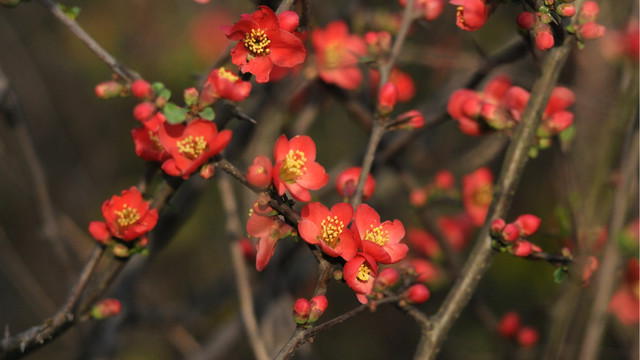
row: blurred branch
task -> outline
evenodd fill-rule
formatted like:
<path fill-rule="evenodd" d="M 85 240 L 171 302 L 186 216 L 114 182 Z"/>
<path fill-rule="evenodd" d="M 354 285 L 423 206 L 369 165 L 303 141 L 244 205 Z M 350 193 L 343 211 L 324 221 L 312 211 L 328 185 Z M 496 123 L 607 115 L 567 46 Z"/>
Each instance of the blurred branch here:
<path fill-rule="evenodd" d="M 108 66 L 123 80 L 130 83 L 139 78 L 139 75 L 122 64 L 111 55 L 104 49 L 88 34 L 84 30 L 77 22 L 68 16 L 59 8 L 57 4 L 50 0 L 39 0 L 43 5 L 52 12 L 53 15 L 61 22 L 83 43 L 101 60 Z"/>
<path fill-rule="evenodd" d="M 554 86 L 574 44 L 573 38 L 568 37 L 564 44 L 550 52 L 543 67 L 541 75 L 532 88 L 531 95 L 513 141 L 508 149 L 501 174 L 497 183 L 493 199 L 486 219 L 467 262 L 462 269 L 461 274 L 443 302 L 441 307 L 432 319 L 433 327 L 431 332 L 423 333 L 419 347 L 415 355 L 415 359 L 434 359 L 452 326 L 469 301 L 479 282 L 488 268 L 495 254 L 488 235 L 489 225 L 494 219 L 505 217 L 517 188 L 523 171 L 529 159 L 528 153 L 541 120 L 542 115 Z"/>

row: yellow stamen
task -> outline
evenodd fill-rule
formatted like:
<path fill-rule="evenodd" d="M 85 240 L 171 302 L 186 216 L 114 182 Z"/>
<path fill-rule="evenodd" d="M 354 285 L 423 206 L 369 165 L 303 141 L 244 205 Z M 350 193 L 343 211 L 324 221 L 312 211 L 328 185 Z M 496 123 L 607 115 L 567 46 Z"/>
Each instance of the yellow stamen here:
<path fill-rule="evenodd" d="M 117 225 L 121 228 L 127 227 L 136 223 L 141 217 L 137 210 L 138 209 L 128 207 L 128 205 L 124 203 L 122 210 L 119 211 L 117 210 L 114 211 L 118 218 L 116 219 Z"/>
<path fill-rule="evenodd" d="M 362 264 L 361 264 L 359 268 L 356 276 L 358 280 L 363 281 L 365 282 L 369 280 L 370 276 L 370 268 L 364 263 Z"/>
<path fill-rule="evenodd" d="M 265 33 L 262 29 L 252 29 L 250 33 L 248 31 L 244 40 L 245 47 L 250 51 L 250 53 L 255 56 L 258 55 L 266 55 L 270 53 L 268 46 L 271 41 L 267 37 Z"/>
<path fill-rule="evenodd" d="M 321 236 L 323 241 L 329 246 L 334 249 L 339 242 L 339 238 L 342 233 L 345 226 L 343 222 L 339 220 L 337 216 L 328 217 L 321 222 L 322 233 Z"/>
<path fill-rule="evenodd" d="M 473 203 L 477 205 L 486 205 L 490 204 L 492 197 L 493 191 L 493 187 L 491 184 L 487 184 L 480 187 L 479 187 L 473 195 Z"/>
<path fill-rule="evenodd" d="M 460 23 L 464 24 L 464 20 L 463 13 L 464 7 L 462 6 L 458 6 L 457 8 L 456 17 L 459 19 Z"/>
<path fill-rule="evenodd" d="M 218 71 L 220 77 L 224 79 L 226 79 L 234 83 L 238 81 L 240 79 L 238 76 L 227 70 L 224 67 L 220 67 Z"/>
<path fill-rule="evenodd" d="M 383 246 L 389 241 L 389 237 L 388 232 L 383 230 L 382 225 L 374 228 L 373 225 L 370 225 L 370 229 L 367 230 L 365 234 L 364 239 L 375 243 L 381 246 Z"/>
<path fill-rule="evenodd" d="M 296 179 L 303 175 L 307 171 L 305 166 L 307 160 L 304 153 L 298 150 L 291 149 L 287 154 L 284 159 L 283 164 L 280 170 L 280 176 L 283 181 L 290 183 L 294 183 Z"/>
<path fill-rule="evenodd" d="M 154 149 L 159 152 L 163 151 L 164 149 L 163 145 L 161 143 L 159 140 L 158 135 L 153 132 L 154 131 L 149 131 L 149 137 L 152 142 L 154 145 Z"/>
<path fill-rule="evenodd" d="M 195 159 L 207 150 L 208 145 L 203 136 L 194 137 L 190 135 L 184 139 L 177 142 L 176 144 L 180 153 L 187 158 L 191 160 Z"/>
<path fill-rule="evenodd" d="M 342 51 L 339 47 L 337 42 L 329 43 L 325 49 L 324 57 L 325 63 L 325 67 L 329 69 L 336 68 L 340 66 L 344 56 Z"/>

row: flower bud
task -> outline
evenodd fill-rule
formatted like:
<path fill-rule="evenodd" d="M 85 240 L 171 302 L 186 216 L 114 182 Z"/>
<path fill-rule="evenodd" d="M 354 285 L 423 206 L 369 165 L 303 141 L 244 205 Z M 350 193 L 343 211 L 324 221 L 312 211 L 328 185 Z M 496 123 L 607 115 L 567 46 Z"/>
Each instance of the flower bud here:
<path fill-rule="evenodd" d="M 598 15 L 599 11 L 599 7 L 596 1 L 586 1 L 583 5 L 580 12 L 579 19 L 579 23 L 582 24 L 587 22 L 591 22 L 595 21 Z"/>
<path fill-rule="evenodd" d="M 391 82 L 386 82 L 380 90 L 380 93 L 378 97 L 378 109 L 381 115 L 384 116 L 388 115 L 392 111 L 396 104 L 398 99 L 398 90 L 395 84 Z"/>
<path fill-rule="evenodd" d="M 550 27 L 546 24 L 542 24 L 537 26 L 534 32 L 536 46 L 539 50 L 543 51 L 552 48 L 554 45 L 554 40 L 552 32 Z"/>
<path fill-rule="evenodd" d="M 293 309 L 293 317 L 297 324 L 305 324 L 309 320 L 310 310 L 311 306 L 308 300 L 303 298 L 299 298 L 296 302 Z"/>
<path fill-rule="evenodd" d="M 95 86 L 95 92 L 98 97 L 102 99 L 109 99 L 121 95 L 124 88 L 124 86 L 118 82 L 114 80 L 102 82 Z"/>
<path fill-rule="evenodd" d="M 187 106 L 191 106 L 196 104 L 198 102 L 199 94 L 196 88 L 192 87 L 191 87 L 184 90 L 184 97 L 185 103 Z"/>
<path fill-rule="evenodd" d="M 391 36 L 388 31 L 384 31 L 376 32 L 370 31 L 365 34 L 364 39 L 367 44 L 369 51 L 372 55 L 378 55 L 387 53 L 389 51 L 391 43 Z"/>
<path fill-rule="evenodd" d="M 325 295 L 317 295 L 311 299 L 310 304 L 310 311 L 308 321 L 309 323 L 317 321 L 322 314 L 323 314 L 326 309 L 328 305 L 328 301 Z"/>
<path fill-rule="evenodd" d="M 258 155 L 253 161 L 253 163 L 248 169 L 246 177 L 248 182 L 252 185 L 259 188 L 265 188 L 271 184 L 272 172 L 272 164 L 270 159 L 264 155 Z"/>
<path fill-rule="evenodd" d="M 119 300 L 111 298 L 109 298 L 101 301 L 93 307 L 91 311 L 91 315 L 94 319 L 98 320 L 102 320 L 116 315 L 120 313 L 121 309 L 121 304 Z"/>
<path fill-rule="evenodd" d="M 344 199 L 350 199 L 354 195 L 361 172 L 362 168 L 360 167 L 350 167 L 339 174 L 336 179 L 336 189 L 339 195 Z M 375 181 L 371 174 L 368 174 L 365 181 L 365 185 L 363 191 L 363 201 L 367 201 L 373 194 L 375 190 Z"/>
<path fill-rule="evenodd" d="M 496 218 L 498 219 L 493 220 L 490 226 L 490 233 L 492 237 L 498 237 L 502 236 L 502 232 L 506 225 L 506 221 L 500 218 Z"/>
<path fill-rule="evenodd" d="M 203 179 L 208 179 L 213 176 L 215 172 L 215 168 L 213 164 L 205 164 L 200 170 L 200 174 Z"/>
<path fill-rule="evenodd" d="M 133 82 L 130 87 L 131 92 L 136 98 L 143 99 L 150 99 L 155 94 L 150 84 L 146 81 L 142 79 L 138 79 Z"/>
<path fill-rule="evenodd" d="M 412 205 L 416 207 L 421 207 L 425 205 L 427 203 L 428 195 L 427 191 L 423 188 L 418 188 L 420 189 L 415 189 L 411 191 L 410 196 L 410 200 L 409 198 L 411 205 Z"/>
<path fill-rule="evenodd" d="M 135 119 L 141 122 L 145 122 L 152 117 L 156 110 L 156 107 L 154 103 L 147 101 L 140 103 L 135 106 L 133 111 L 133 115 Z"/>
<path fill-rule="evenodd" d="M 424 284 L 413 284 L 407 291 L 407 299 L 411 302 L 415 304 L 426 302 L 430 296 L 430 292 Z"/>
<path fill-rule="evenodd" d="M 517 16 L 516 21 L 517 26 L 525 30 L 529 30 L 533 28 L 536 22 L 536 16 L 533 12 L 524 11 Z"/>
<path fill-rule="evenodd" d="M 520 329 L 517 335 L 517 341 L 520 346 L 525 347 L 529 347 L 533 346 L 538 342 L 539 336 L 538 331 L 531 327 L 525 326 Z"/>
<path fill-rule="evenodd" d="M 505 226 L 502 231 L 501 234 L 502 239 L 508 242 L 514 242 L 518 239 L 520 235 L 520 231 L 517 225 L 510 223 Z"/>
<path fill-rule="evenodd" d="M 453 188 L 455 180 L 453 175 L 450 171 L 446 170 L 440 170 L 435 176 L 435 177 L 434 181 L 437 188 L 444 190 L 449 190 Z"/>
<path fill-rule="evenodd" d="M 533 234 L 538 230 L 541 220 L 541 219 L 534 215 L 529 214 L 525 214 L 518 217 L 513 223 L 518 226 L 519 230 L 520 236 L 529 236 Z"/>
<path fill-rule="evenodd" d="M 595 23 L 595 22 L 591 21 L 586 23 L 582 25 L 578 28 L 578 34 L 579 38 L 584 40 L 591 39 L 596 39 L 601 37 L 605 35 L 606 30 L 604 26 Z"/>
<path fill-rule="evenodd" d="M 498 326 L 498 332 L 502 337 L 507 338 L 515 338 L 521 325 L 521 321 L 520 317 L 518 313 L 514 311 L 511 311 L 504 314 Z"/>
<path fill-rule="evenodd" d="M 383 291 L 393 286 L 398 282 L 399 278 L 399 272 L 394 268 L 388 267 L 379 272 L 375 280 L 374 285 L 374 291 L 379 292 Z"/>
<path fill-rule="evenodd" d="M 538 17 L 541 23 L 544 24 L 548 24 L 552 22 L 553 20 L 552 16 L 550 14 L 546 13 L 538 13 Z"/>
<path fill-rule="evenodd" d="M 425 124 L 424 118 L 420 112 L 416 110 L 412 110 L 398 116 L 394 123 L 396 124 L 393 128 L 404 130 L 412 130 L 422 128 Z"/>
<path fill-rule="evenodd" d="M 567 3 L 564 3 L 559 5 L 556 9 L 557 14 L 562 17 L 572 17 L 575 15 L 576 11 L 575 5 Z"/>
<path fill-rule="evenodd" d="M 129 248 L 125 245 L 120 243 L 116 243 L 113 247 L 112 249 L 114 256 L 118 257 L 123 258 L 129 257 L 130 253 Z"/>
<path fill-rule="evenodd" d="M 532 252 L 532 245 L 530 242 L 523 240 L 519 240 L 513 245 L 512 252 L 513 255 L 521 257 L 525 257 L 531 254 Z"/>

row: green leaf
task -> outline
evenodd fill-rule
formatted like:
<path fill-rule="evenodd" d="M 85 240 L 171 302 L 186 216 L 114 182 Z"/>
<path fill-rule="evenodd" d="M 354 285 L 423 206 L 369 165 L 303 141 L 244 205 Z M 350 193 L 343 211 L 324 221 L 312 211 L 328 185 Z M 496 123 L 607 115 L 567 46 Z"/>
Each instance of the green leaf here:
<path fill-rule="evenodd" d="M 68 17 L 72 20 L 76 20 L 79 15 L 81 10 L 78 6 L 71 7 L 71 8 L 59 3 L 57 5 L 59 9 L 63 11 L 67 17 Z"/>
<path fill-rule="evenodd" d="M 185 121 L 188 110 L 180 107 L 170 102 L 165 105 L 163 109 L 163 113 L 165 116 L 167 121 L 171 124 L 178 124 Z"/>
<path fill-rule="evenodd" d="M 207 120 L 212 121 L 215 117 L 215 113 L 211 107 L 207 107 L 198 113 L 198 114 L 201 118 Z"/>
<path fill-rule="evenodd" d="M 554 281 L 557 283 L 561 283 L 564 281 L 565 277 L 565 273 L 563 269 L 564 268 L 557 268 L 554 272 Z"/>
<path fill-rule="evenodd" d="M 163 83 L 159 82 L 156 82 L 152 84 L 152 88 L 155 94 L 157 94 L 157 97 L 160 97 L 168 101 L 171 97 L 172 94 L 170 90 L 165 87 Z"/>
<path fill-rule="evenodd" d="M 576 127 L 572 125 L 563 131 L 559 133 L 559 137 L 561 145 L 561 147 L 564 151 L 568 151 L 571 145 L 576 134 Z"/>

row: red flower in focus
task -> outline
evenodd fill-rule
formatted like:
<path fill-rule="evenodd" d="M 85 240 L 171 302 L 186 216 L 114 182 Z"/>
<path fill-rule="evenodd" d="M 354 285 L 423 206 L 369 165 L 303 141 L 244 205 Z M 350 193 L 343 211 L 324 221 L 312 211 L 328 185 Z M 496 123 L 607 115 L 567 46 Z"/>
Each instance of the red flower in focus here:
<path fill-rule="evenodd" d="M 622 283 L 618 288 L 610 301 L 608 309 L 621 323 L 627 326 L 637 326 L 640 318 L 640 284 L 639 286 L 640 268 L 638 259 L 634 258 L 628 260 L 625 276 Z"/>
<path fill-rule="evenodd" d="M 122 190 L 121 196 L 115 195 L 110 199 L 104 202 L 101 209 L 105 222 L 96 221 L 92 221 L 89 226 L 89 230 L 91 234 L 98 242 L 103 243 L 113 236 L 114 237 L 124 241 L 132 241 L 144 235 L 153 229 L 157 222 L 158 218 L 158 213 L 156 209 L 149 209 L 149 202 L 144 201 L 140 192 L 137 188 L 132 187 L 128 190 Z"/>
<path fill-rule="evenodd" d="M 269 8 L 261 5 L 258 10 L 251 14 L 243 14 L 240 21 L 231 26 L 222 27 L 223 31 L 229 40 L 239 41 L 231 51 L 232 62 L 239 67 L 243 73 L 249 72 L 256 76 L 256 81 L 260 83 L 268 82 L 270 74 L 274 66 L 289 68 L 293 67 L 305 61 L 306 51 L 302 42 L 297 36 L 293 34 L 298 25 L 298 15 L 292 11 L 287 11 L 277 15 Z"/>
<path fill-rule="evenodd" d="M 306 205 L 301 212 L 302 221 L 298 225 L 298 230 L 300 237 L 304 239 L 307 243 L 320 246 L 323 252 L 330 256 L 335 257 L 340 256 L 348 261 L 354 256 L 357 251 L 357 244 L 352 233 L 347 228 L 352 219 L 353 209 L 349 203 L 339 203 L 333 206 L 330 210 L 318 202 L 313 202 Z"/>
<path fill-rule="evenodd" d="M 361 167 L 350 167 L 339 174 L 336 179 L 336 189 L 339 195 L 344 199 L 350 199 L 354 195 L 361 172 Z M 368 174 L 365 181 L 365 185 L 363 191 L 363 201 L 367 201 L 373 194 L 375 190 L 375 181 L 371 174 Z"/>
<path fill-rule="evenodd" d="M 350 35 L 347 25 L 344 21 L 334 21 L 327 25 L 326 29 L 315 29 L 312 33 L 311 38 L 312 44 L 316 54 L 316 64 L 320 77 L 324 82 L 336 85 L 347 90 L 354 90 L 359 86 L 362 80 L 362 74 L 357 65 L 360 57 L 365 55 L 367 51 L 366 45 L 363 39 L 356 35 Z"/>
<path fill-rule="evenodd" d="M 252 87 L 251 83 L 247 81 L 243 81 L 236 75 L 222 67 L 220 67 L 211 71 L 203 87 L 200 102 L 201 100 L 201 106 L 210 104 L 214 102 L 219 98 L 222 98 L 237 102 L 244 100 L 249 94 Z"/>
<path fill-rule="evenodd" d="M 397 262 L 404 258 L 408 250 L 408 245 L 400 243 L 406 233 L 403 225 L 399 220 L 387 221 L 381 223 L 379 214 L 372 208 L 365 204 L 361 204 L 356 209 L 353 224 L 351 228 L 355 236 L 360 239 L 363 252 L 370 255 L 377 261 L 384 264 L 389 264 Z"/>
<path fill-rule="evenodd" d="M 343 270 L 343 277 L 349 287 L 356 292 L 356 295 L 359 301 L 364 304 L 368 302 L 367 295 L 371 293 L 377 273 L 378 266 L 375 260 L 369 255 L 365 253 L 357 253 L 354 257 L 345 264 Z"/>
<path fill-rule="evenodd" d="M 315 161 L 316 155 L 316 149 L 315 144 L 311 138 L 307 136 L 296 136 L 288 141 L 285 135 L 281 135 L 276 142 L 274 148 L 274 152 L 275 164 L 273 174 L 274 184 L 280 196 L 283 195 L 287 189 L 296 200 L 307 202 L 311 200 L 309 189 L 314 190 L 318 190 L 328 183 L 329 177 L 322 166 Z"/>
<path fill-rule="evenodd" d="M 199 119 L 195 119 L 187 125 L 181 124 L 173 125 L 165 122 L 159 131 L 159 140 L 164 147 L 171 154 L 171 158 L 165 161 L 162 165 L 162 169 L 170 176 L 180 176 L 185 180 L 195 171 L 208 160 L 219 153 L 227 146 L 231 139 L 232 134 L 230 130 L 224 130 L 219 133 L 216 124 L 210 121 Z"/>
<path fill-rule="evenodd" d="M 468 31 L 474 31 L 480 29 L 487 21 L 489 14 L 489 10 L 484 0 L 450 0 L 450 4 L 457 5 L 456 25 L 462 29 Z"/>
<path fill-rule="evenodd" d="M 443 12 L 444 6 L 444 0 L 416 0 L 414 3 L 414 9 L 424 14 L 425 20 L 430 21 L 435 20 Z M 407 0 L 399 0 L 400 5 L 404 7 L 407 3 Z"/>
<path fill-rule="evenodd" d="M 473 225 L 478 226 L 482 226 L 486 217 L 493 193 L 493 176 L 489 168 L 483 167 L 463 177 L 462 186 L 462 199 L 465 210 L 470 217 Z"/>
<path fill-rule="evenodd" d="M 261 272 L 267 265 L 275 250 L 275 246 L 278 240 L 291 234 L 293 228 L 280 219 L 278 216 L 264 216 L 253 211 L 247 222 L 246 229 L 250 236 L 258 238 L 256 261 L 256 269 Z"/>
<path fill-rule="evenodd" d="M 158 132 L 150 130 L 145 127 L 140 127 L 132 129 L 131 133 L 134 143 L 136 154 L 145 161 L 153 161 L 162 162 L 170 158 L 170 154 L 163 146 L 160 142 L 158 136 Z"/>
<path fill-rule="evenodd" d="M 252 165 L 248 169 L 246 177 L 248 182 L 252 185 L 260 188 L 264 188 L 270 185 L 273 174 L 272 167 L 273 167 L 270 159 L 263 155 L 258 155 L 253 161 Z"/>

